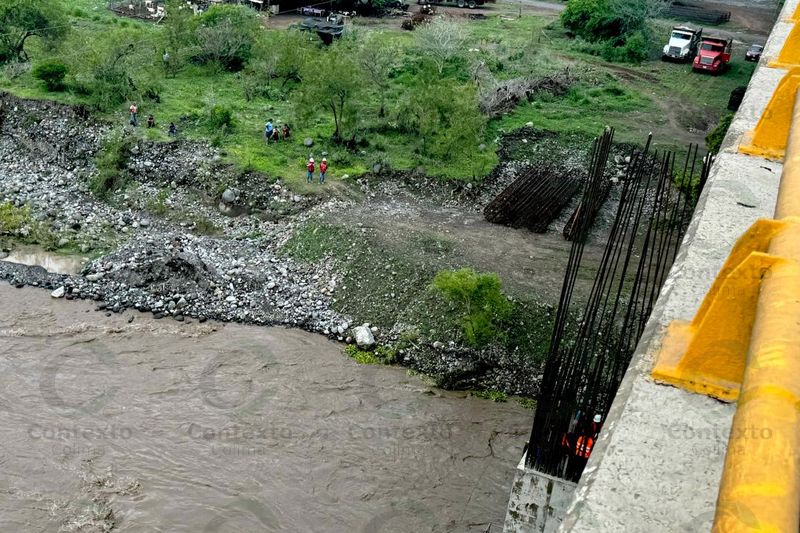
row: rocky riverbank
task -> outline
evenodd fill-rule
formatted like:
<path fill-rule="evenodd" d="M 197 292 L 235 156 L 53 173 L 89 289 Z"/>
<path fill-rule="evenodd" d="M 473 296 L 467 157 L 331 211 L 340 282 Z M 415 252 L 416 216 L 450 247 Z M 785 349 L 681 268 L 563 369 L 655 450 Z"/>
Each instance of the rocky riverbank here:
<path fill-rule="evenodd" d="M 356 201 L 301 196 L 262 175 L 240 171 L 224 163 L 218 151 L 207 143 L 181 140 L 158 142 L 145 140 L 130 130 L 97 121 L 83 108 L 20 99 L 0 94 L 0 204 L 12 205 L 27 217 L 9 242 L 45 242 L 48 248 L 94 257 L 78 275 L 53 274 L 42 269 L 0 261 L 0 278 L 18 287 L 33 286 L 49 290 L 58 298 L 95 300 L 98 312 L 118 313 L 131 308 L 183 322 L 213 319 L 262 325 L 279 324 L 317 332 L 343 342 L 361 341 L 360 346 L 389 345 L 396 361 L 433 377 L 442 387 L 492 389 L 514 394 L 534 394 L 538 378 L 528 354 L 493 346 L 480 350 L 460 346 L 446 328 L 422 330 L 414 323 L 380 320 L 361 304 L 355 317 L 342 302 L 375 302 L 375 313 L 392 316 L 392 297 L 403 281 L 394 279 L 391 292 L 353 282 L 352 266 L 325 255 L 306 262 L 286 253 L 286 244 L 298 230 L 316 221 L 336 219 L 338 213 L 357 211 L 384 199 L 425 203 L 475 217 L 487 202 L 514 179 L 519 162 L 506 161 L 481 183 L 446 183 L 410 173 L 389 173 L 352 180 Z M 97 155 L 111 136 L 125 140 L 124 167 L 126 187 L 102 200 L 90 190 Z M 367 245 L 368 229 L 356 222 L 340 243 L 349 259 Z M 390 254 L 370 258 L 375 245 L 374 238 L 363 268 L 379 273 L 393 270 Z M 576 148 L 561 164 L 579 165 L 586 152 Z M 429 319 L 445 320 L 445 309 L 423 309 Z M 550 313 L 550 307 L 534 302 L 529 313 Z M 521 130 L 516 141 L 538 138 L 535 131 Z M 432 275 L 427 271 L 402 273 L 412 277 Z M 414 342 L 397 342 L 413 330 Z M 459 265 L 458 256 L 443 265 Z"/>

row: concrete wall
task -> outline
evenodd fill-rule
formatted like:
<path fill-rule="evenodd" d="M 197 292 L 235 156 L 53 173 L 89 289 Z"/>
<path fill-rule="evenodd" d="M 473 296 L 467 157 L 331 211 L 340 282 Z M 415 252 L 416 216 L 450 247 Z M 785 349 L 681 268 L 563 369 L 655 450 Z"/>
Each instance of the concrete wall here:
<path fill-rule="evenodd" d="M 555 533 L 561 524 L 574 495 L 576 484 L 565 480 L 548 475 L 526 467 L 524 455 L 517 468 L 511 492 L 507 514 L 504 526 L 504 533 Z"/>
<path fill-rule="evenodd" d="M 667 324 L 676 319 L 691 320 L 736 240 L 758 218 L 772 218 L 782 167 L 781 163 L 740 154 L 736 151 L 742 135 L 754 128 L 785 71 L 766 67 L 767 62 L 778 55 L 791 26 L 779 20 L 767 43 L 764 56 L 751 82 L 741 108 L 735 118 L 699 203 L 682 247 L 624 379 L 562 526 L 562 531 L 579 532 L 615 531 L 642 532 L 709 531 L 713 519 L 718 489 L 734 407 L 709 398 L 653 382 L 650 373 Z M 800 0 L 787 0 L 780 19 L 789 18 Z"/>

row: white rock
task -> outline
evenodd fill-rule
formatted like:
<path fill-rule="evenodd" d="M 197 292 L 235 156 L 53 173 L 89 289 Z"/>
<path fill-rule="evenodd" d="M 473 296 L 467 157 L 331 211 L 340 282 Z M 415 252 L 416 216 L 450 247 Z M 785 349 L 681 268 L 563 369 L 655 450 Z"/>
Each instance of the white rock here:
<path fill-rule="evenodd" d="M 357 326 L 353 331 L 356 343 L 360 348 L 370 348 L 375 345 L 375 340 L 373 335 L 369 328 L 364 326 Z"/>
<path fill-rule="evenodd" d="M 61 286 L 56 289 L 51 293 L 51 297 L 56 298 L 60 298 L 64 297 L 65 293 L 65 287 Z"/>

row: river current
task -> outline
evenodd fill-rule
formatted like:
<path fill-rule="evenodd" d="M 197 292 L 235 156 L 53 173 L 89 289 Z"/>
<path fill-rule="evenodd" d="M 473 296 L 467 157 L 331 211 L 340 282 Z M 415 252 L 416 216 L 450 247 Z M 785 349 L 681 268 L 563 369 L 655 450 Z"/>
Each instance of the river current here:
<path fill-rule="evenodd" d="M 0 531 L 67 531 L 218 532 L 239 531 L 334 532 L 501 532 L 511 482 L 533 414 L 515 402 L 496 403 L 432 387 L 400 368 L 358 365 L 342 353 L 341 346 L 321 336 L 297 330 L 214 323 L 176 323 L 132 311 L 107 317 L 88 302 L 53 300 L 46 291 L 0 286 Z"/>

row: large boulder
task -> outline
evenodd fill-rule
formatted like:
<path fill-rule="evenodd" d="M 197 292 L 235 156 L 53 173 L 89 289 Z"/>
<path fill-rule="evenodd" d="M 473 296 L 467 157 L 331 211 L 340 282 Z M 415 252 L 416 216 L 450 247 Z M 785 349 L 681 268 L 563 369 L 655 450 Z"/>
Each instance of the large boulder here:
<path fill-rule="evenodd" d="M 366 349 L 373 347 L 375 344 L 375 340 L 370 328 L 364 325 L 353 328 L 353 332 L 356 343 L 359 348 Z"/>
<path fill-rule="evenodd" d="M 236 199 L 237 195 L 235 191 L 231 189 L 227 189 L 223 192 L 222 197 L 222 201 L 229 204 L 233 203 Z"/>

